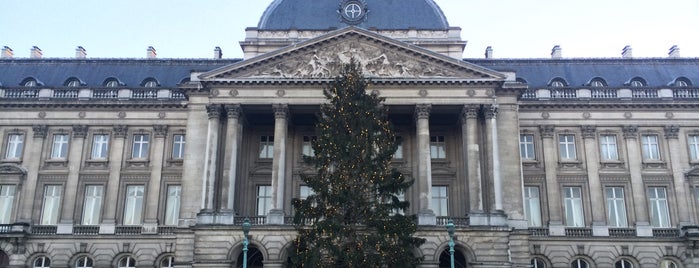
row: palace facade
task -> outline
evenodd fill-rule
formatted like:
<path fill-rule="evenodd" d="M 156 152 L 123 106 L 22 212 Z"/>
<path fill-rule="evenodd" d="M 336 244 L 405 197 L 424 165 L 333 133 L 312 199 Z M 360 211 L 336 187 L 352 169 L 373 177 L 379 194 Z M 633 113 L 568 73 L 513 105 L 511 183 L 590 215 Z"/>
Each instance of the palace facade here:
<path fill-rule="evenodd" d="M 145 59 L 92 59 L 78 46 L 75 58 L 42 58 L 41 49 L 33 47 L 29 58 L 15 57 L 12 49 L 5 46 L 0 57 L 0 267 L 242 267 L 243 218 L 252 220 L 248 267 L 288 267 L 288 249 L 294 236 L 291 200 L 310 194 L 299 176 L 315 172 L 301 157 L 312 153 L 315 117 L 325 99 L 322 92 L 344 63 L 357 58 L 371 82 L 370 90 L 385 98 L 400 144 L 393 164 L 416 183 L 402 197 L 411 202 L 409 213 L 418 215 L 418 235 L 428 241 L 414 253 L 424 258 L 421 267 L 449 267 L 447 220 L 455 221 L 456 266 L 480 268 L 513 267 L 635 268 L 640 267 L 685 268 L 699 267 L 699 99 L 699 59 L 679 57 L 679 48 L 673 46 L 667 58 L 634 58 L 628 46 L 620 58 L 592 59 L 562 58 L 560 46 L 553 47 L 550 59 L 494 59 L 490 47 L 482 59 L 461 59 L 466 44 L 458 27 L 451 27 L 433 0 L 380 1 L 376 0 L 315 1 L 275 0 L 264 13 L 257 27 L 246 29 L 246 39 L 240 42 L 245 59 L 223 59 L 217 47 L 213 59 L 160 59 L 151 46 Z"/>

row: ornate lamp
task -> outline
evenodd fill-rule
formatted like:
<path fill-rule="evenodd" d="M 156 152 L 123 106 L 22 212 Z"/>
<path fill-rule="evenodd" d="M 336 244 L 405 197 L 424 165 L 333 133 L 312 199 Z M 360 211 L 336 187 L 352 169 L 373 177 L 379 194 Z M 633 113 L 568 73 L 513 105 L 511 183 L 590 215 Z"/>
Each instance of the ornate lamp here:
<path fill-rule="evenodd" d="M 449 219 L 449 220 L 446 226 L 450 240 L 449 238 L 449 243 L 450 263 L 450 267 L 453 268 L 455 267 L 454 257 L 455 249 L 454 251 L 455 244 L 453 238 L 454 236 L 455 226 L 452 219 Z"/>
<path fill-rule="evenodd" d="M 242 224 L 242 229 L 244 234 L 243 247 L 243 268 L 247 268 L 247 254 L 249 242 L 248 239 L 248 234 L 251 228 L 251 224 L 249 219 L 245 218 Z"/>

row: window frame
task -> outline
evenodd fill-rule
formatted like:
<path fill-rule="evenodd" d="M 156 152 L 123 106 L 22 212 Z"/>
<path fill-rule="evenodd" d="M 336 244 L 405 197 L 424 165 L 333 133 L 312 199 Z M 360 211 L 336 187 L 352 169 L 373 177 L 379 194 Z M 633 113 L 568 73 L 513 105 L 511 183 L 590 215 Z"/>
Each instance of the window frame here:
<path fill-rule="evenodd" d="M 699 133 L 689 133 L 687 136 L 687 143 L 688 149 L 689 159 L 691 163 L 699 162 Z"/>
<path fill-rule="evenodd" d="M 24 151 L 26 147 L 26 133 L 19 131 L 13 131 L 6 133 L 5 138 L 3 144 L 3 160 L 13 162 L 21 162 L 24 155 Z M 20 140 L 13 139 L 15 136 Z"/>
<path fill-rule="evenodd" d="M 449 185 L 432 185 L 430 189 L 431 201 L 430 203 L 431 205 L 430 209 L 432 209 L 435 215 L 438 217 L 442 216 L 443 217 L 449 216 Z M 435 195 L 435 190 L 440 188 L 439 195 Z"/>
<path fill-rule="evenodd" d="M 258 159 L 260 160 L 264 160 L 268 161 L 273 159 L 274 155 L 274 135 L 259 135 Z"/>
<path fill-rule="evenodd" d="M 83 208 L 80 223 L 83 225 L 99 225 L 101 222 L 101 218 L 102 210 L 104 203 L 105 193 L 104 189 L 104 185 L 98 184 L 85 184 L 83 188 L 84 189 L 83 198 Z M 89 203 L 91 208 L 90 215 L 88 215 L 88 207 Z M 99 189 L 100 192 L 90 191 L 94 186 L 95 190 Z M 92 216 L 89 217 L 90 221 L 88 222 L 88 216 Z M 92 195 L 92 194 L 100 193 L 97 195 Z"/>
<path fill-rule="evenodd" d="M 271 208 L 273 203 L 272 196 L 273 189 L 271 184 L 256 184 L 255 187 L 255 201 L 256 205 L 255 210 L 255 215 L 260 216 L 267 216 Z M 268 189 L 268 191 L 261 192 L 262 189 Z"/>
<path fill-rule="evenodd" d="M 317 136 L 313 135 L 304 135 L 302 136 L 301 145 L 301 152 L 302 156 L 311 157 L 315 156 L 315 153 L 312 146 L 313 141 L 317 140 Z"/>
<path fill-rule="evenodd" d="M 620 161 L 619 145 L 617 136 L 618 135 L 614 134 L 603 133 L 599 135 L 599 140 L 600 160 L 603 162 L 615 162 Z"/>
<path fill-rule="evenodd" d="M 40 225 L 57 225 L 59 221 L 62 207 L 62 200 L 64 192 L 63 185 L 57 184 L 45 184 L 43 188 L 42 201 L 41 209 L 40 213 Z M 49 195 L 49 188 L 54 189 L 51 193 L 53 195 Z M 47 204 L 49 200 L 52 202 L 49 208 Z M 58 192 L 56 196 L 56 188 Z M 48 214 L 49 211 L 53 213 Z"/>
<path fill-rule="evenodd" d="M 45 255 L 43 255 L 36 257 L 32 262 L 32 268 L 50 268 L 51 264 L 51 261 L 49 257 Z M 41 264 L 37 264 L 38 261 L 41 261 Z"/>
<path fill-rule="evenodd" d="M 143 221 L 144 208 L 146 199 L 146 186 L 142 184 L 126 184 L 124 188 L 124 197 L 122 213 L 122 220 L 121 218 L 122 225 L 126 225 L 130 226 L 137 225 L 141 225 Z M 130 195 L 129 188 L 133 188 L 135 192 L 133 196 Z M 133 211 L 130 211 L 129 205 L 133 205 Z M 139 187 L 141 195 L 139 196 L 139 191 Z M 140 202 L 140 207 L 139 204 L 139 200 Z"/>
<path fill-rule="evenodd" d="M 583 199 L 585 194 L 582 186 L 576 185 L 572 185 L 568 186 L 563 186 L 562 196 L 564 212 L 564 225 L 567 227 L 586 227 L 585 208 L 585 204 Z M 579 197 L 575 197 L 575 192 L 572 191 L 576 189 L 578 190 Z M 572 197 L 567 197 L 569 189 Z M 578 211 L 575 207 L 579 207 Z M 569 203 L 571 207 L 569 209 Z M 570 215 L 573 218 L 569 218 Z"/>
<path fill-rule="evenodd" d="M 116 263 L 118 268 L 136 268 L 137 266 L 137 262 L 135 258 L 132 256 L 128 255 L 126 256 L 122 256 L 122 257 L 118 259 L 117 263 Z M 124 262 L 126 262 L 125 264 L 121 264 Z"/>
<path fill-rule="evenodd" d="M 68 152 L 70 143 L 70 135 L 67 133 L 53 133 L 52 138 L 51 149 L 49 153 L 49 159 L 54 160 L 67 160 L 68 156 Z M 57 140 L 58 137 L 62 137 L 65 139 Z"/>
<path fill-rule="evenodd" d="M 132 160 L 145 160 L 149 159 L 152 139 L 151 138 L 151 134 L 143 132 L 132 133 L 131 144 L 131 148 L 130 155 Z M 137 138 L 142 138 L 138 140 Z"/>
<path fill-rule="evenodd" d="M 90 160 L 105 161 L 109 159 L 111 135 L 107 133 L 93 133 L 92 135 L 90 153 Z M 101 138 L 98 142 L 97 137 L 107 137 L 103 141 Z M 96 149 L 98 149 L 98 145 L 100 150 L 98 155 L 96 155 Z"/>
<path fill-rule="evenodd" d="M 672 218 L 670 210 L 670 201 L 669 199 L 670 195 L 669 190 L 667 186 L 651 185 L 646 188 L 648 206 L 647 208 L 649 212 L 650 224 L 653 228 L 672 228 Z M 663 190 L 664 198 L 658 197 L 658 192 L 659 188 Z M 654 210 L 654 205 L 657 205 L 657 212 L 655 208 Z M 662 217 L 656 220 L 655 217 L 659 217 L 657 216 Z M 661 210 L 664 208 L 664 211 Z"/>
<path fill-rule="evenodd" d="M 75 259 L 73 267 L 78 268 L 94 268 L 94 259 L 88 256 L 84 255 L 83 256 L 79 256 L 79 257 Z M 81 260 L 85 261 L 83 262 L 85 263 L 81 266 L 78 266 Z"/>
<path fill-rule="evenodd" d="M 615 268 L 633 268 L 635 267 L 634 262 L 627 258 L 621 258 L 616 261 L 614 265 Z"/>
<path fill-rule="evenodd" d="M 521 133 L 520 136 L 520 140 L 519 144 L 520 148 L 520 157 L 522 161 L 533 161 L 537 159 L 536 156 L 536 147 L 535 138 L 534 134 L 530 133 Z M 526 137 L 530 137 L 531 141 L 526 140 Z M 522 139 L 525 138 L 525 140 Z"/>
<path fill-rule="evenodd" d="M 662 161 L 662 154 L 659 135 L 654 133 L 644 133 L 640 135 L 641 143 L 640 141 L 642 157 L 643 161 Z M 654 144 L 645 138 L 650 138 L 652 137 L 655 139 Z M 654 148 L 654 151 L 650 150 Z"/>
<path fill-rule="evenodd" d="M 558 135 L 558 148 L 559 154 L 558 156 L 561 161 L 569 162 L 578 160 L 577 151 L 577 138 L 575 134 L 571 133 L 562 133 Z M 572 141 L 567 139 L 571 138 Z M 565 151 L 562 149 L 565 148 Z M 561 139 L 566 139 L 564 140 Z"/>
<path fill-rule="evenodd" d="M 163 214 L 163 225 L 170 226 L 178 226 L 179 222 L 179 214 L 181 206 L 182 196 L 182 185 L 178 184 L 168 184 L 165 188 L 165 204 Z M 171 195 L 171 189 L 178 189 L 175 191 L 176 195 Z M 172 211 L 172 214 L 169 213 Z"/>
<path fill-rule="evenodd" d="M 590 264 L 589 263 L 586 259 L 582 258 L 576 258 L 569 264 L 571 264 L 571 268 L 590 268 Z"/>
<path fill-rule="evenodd" d="M 173 133 L 172 136 L 171 149 L 171 153 L 170 154 L 171 160 L 179 160 L 184 159 L 185 155 L 186 143 L 186 134 L 182 133 Z M 181 137 L 181 141 L 177 139 Z"/>
<path fill-rule="evenodd" d="M 162 268 L 174 268 L 175 261 L 175 257 L 172 255 L 167 255 L 160 258 L 157 263 L 158 264 L 157 267 Z M 164 266 L 164 262 L 168 262 L 165 264 Z"/>
<path fill-rule="evenodd" d="M 605 205 L 607 212 L 607 223 L 610 227 L 617 228 L 624 228 L 629 227 L 628 222 L 628 211 L 626 203 L 626 198 L 625 187 L 621 186 L 610 186 L 612 185 L 604 187 L 604 191 Z M 621 196 L 617 196 L 618 192 L 614 190 L 618 190 L 621 189 Z M 612 197 L 609 196 L 609 190 L 612 190 Z M 623 221 L 620 221 L 621 217 L 619 216 L 623 216 Z M 612 212 L 614 217 L 612 222 Z M 621 204 L 621 210 L 619 207 Z"/>
<path fill-rule="evenodd" d="M 447 159 L 446 135 L 430 135 L 430 140 L 429 144 L 430 148 L 430 159 L 432 160 L 443 161 Z"/>
<path fill-rule="evenodd" d="M 525 185 L 523 189 L 524 205 L 524 211 L 529 227 L 543 227 L 542 213 L 541 190 L 539 186 Z M 532 208 L 530 208 L 532 204 L 536 204 L 537 214 L 538 212 L 538 217 L 534 217 Z M 536 189 L 536 197 L 531 197 L 531 189 Z"/>
<path fill-rule="evenodd" d="M 6 184 L 0 184 L 0 210 L 2 218 L 0 218 L 0 224 L 9 224 L 13 223 L 14 215 L 15 211 L 16 211 L 15 207 L 17 203 L 17 190 L 18 186 L 15 184 L 8 183 Z M 8 189 L 12 189 L 11 191 L 11 195 L 5 195 Z M 9 200 L 9 204 L 5 203 Z"/>

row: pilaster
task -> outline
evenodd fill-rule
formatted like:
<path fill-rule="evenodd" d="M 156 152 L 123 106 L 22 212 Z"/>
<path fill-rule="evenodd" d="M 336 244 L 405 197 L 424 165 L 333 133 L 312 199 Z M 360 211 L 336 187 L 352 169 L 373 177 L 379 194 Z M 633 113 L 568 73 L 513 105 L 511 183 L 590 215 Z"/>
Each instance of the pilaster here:
<path fill-rule="evenodd" d="M 82 154 L 84 142 L 87 132 L 88 127 L 84 125 L 73 125 L 73 129 L 71 145 L 69 150 L 68 159 L 68 165 L 69 169 L 68 178 L 65 187 L 63 199 L 63 203 L 61 217 L 57 229 L 57 234 L 72 234 L 74 216 L 76 200 L 78 198 L 77 191 L 82 159 Z"/>
<path fill-rule="evenodd" d="M 158 221 L 158 208 L 161 190 L 163 191 L 167 191 L 167 189 L 161 187 L 162 170 L 163 166 L 165 141 L 168 131 L 168 125 L 153 125 L 154 133 L 153 146 L 151 158 L 151 174 L 148 186 L 146 205 L 146 215 L 143 230 L 153 230 L 157 231 Z"/>
<path fill-rule="evenodd" d="M 416 104 L 415 114 L 417 131 L 416 135 L 418 144 L 417 148 L 418 154 L 418 178 L 419 200 L 418 223 L 420 225 L 436 225 L 436 216 L 431 208 L 431 190 L 432 184 L 430 142 L 429 118 L 431 110 L 431 104 Z"/>
<path fill-rule="evenodd" d="M 546 171 L 546 190 L 548 202 L 547 202 L 549 214 L 549 228 L 553 227 L 556 228 L 562 226 L 563 222 L 562 221 L 561 202 L 560 189 L 558 185 L 557 174 L 558 159 L 557 154 L 557 145 L 554 139 L 555 133 L 555 129 L 553 125 L 541 125 L 539 127 L 542 139 L 544 154 L 544 164 Z"/>
<path fill-rule="evenodd" d="M 197 224 L 210 224 L 214 222 L 214 202 L 216 195 L 216 185 L 218 166 L 218 149 L 220 130 L 220 119 L 222 112 L 222 106 L 217 104 L 211 104 L 206 106 L 208 118 L 207 136 L 204 158 L 205 156 L 204 164 L 205 164 L 203 176 L 202 193 L 202 201 L 203 207 L 199 214 L 197 214 Z"/>
<path fill-rule="evenodd" d="M 462 142 L 465 143 L 466 153 L 466 159 L 469 201 L 469 213 L 480 213 L 484 212 L 482 189 L 481 164 L 480 147 L 478 143 L 478 117 L 479 105 L 465 105 L 462 111 Z"/>
<path fill-rule="evenodd" d="M 643 182 L 641 173 L 642 165 L 640 147 L 638 143 L 638 130 L 637 126 L 631 125 L 622 127 L 624 137 L 628 153 L 627 157 L 629 165 L 629 171 L 631 180 L 632 198 L 636 223 L 635 224 L 638 236 L 652 236 L 652 229 L 650 226 L 648 213 L 646 207 L 646 202 L 645 187 Z"/>
<path fill-rule="evenodd" d="M 243 124 L 241 124 L 243 114 L 242 111 L 242 107 L 238 104 L 224 105 L 227 116 L 227 141 L 229 146 L 227 151 L 229 160 L 228 165 L 228 173 L 224 195 L 226 200 L 222 200 L 222 211 L 225 214 L 230 214 L 230 220 L 232 225 L 233 216 L 235 213 L 235 187 L 237 182 L 238 168 L 238 164 L 242 139 Z"/>
<path fill-rule="evenodd" d="M 686 225 L 691 224 L 691 218 L 690 213 L 691 203 L 688 201 L 692 199 L 686 189 L 691 189 L 686 182 L 683 170 L 681 158 L 682 147 L 678 139 L 679 133 L 679 125 L 668 125 L 664 127 L 665 135 L 669 148 L 670 157 L 669 158 L 671 165 L 673 177 L 675 194 L 677 199 L 678 216 L 680 225 Z"/>
<path fill-rule="evenodd" d="M 27 161 L 26 164 L 27 171 L 26 180 L 22 186 L 24 194 L 22 196 L 17 222 L 31 223 L 33 204 L 34 206 L 34 201 L 39 170 L 41 161 L 36 160 L 34 161 Z M 48 128 L 46 125 L 35 125 L 32 127 L 33 139 L 28 142 L 26 148 L 28 155 L 35 156 L 41 155 L 41 151 L 44 143 L 47 136 Z"/>
<path fill-rule="evenodd" d="M 113 129 L 113 138 L 109 148 L 109 178 L 105 193 L 105 208 L 104 217 L 100 226 L 100 234 L 114 234 L 116 223 L 116 210 L 119 190 L 120 178 L 125 141 L 127 134 L 127 126 L 123 125 L 116 125 Z"/>
<path fill-rule="evenodd" d="M 286 160 L 286 145 L 288 122 L 288 104 L 273 104 L 273 108 L 275 116 L 274 141 L 272 181 L 272 205 L 271 209 L 268 213 L 268 224 L 284 224 L 284 199 Z"/>
<path fill-rule="evenodd" d="M 601 236 L 601 235 L 605 234 L 605 229 L 607 229 L 604 201 L 603 191 L 599 176 L 599 166 L 598 143 L 596 143 L 596 126 L 592 125 L 583 125 L 581 127 L 584 144 L 585 157 L 585 161 L 587 169 L 588 183 L 592 209 L 591 208 L 592 218 L 593 234 Z M 606 233 L 608 236 L 608 231 Z"/>

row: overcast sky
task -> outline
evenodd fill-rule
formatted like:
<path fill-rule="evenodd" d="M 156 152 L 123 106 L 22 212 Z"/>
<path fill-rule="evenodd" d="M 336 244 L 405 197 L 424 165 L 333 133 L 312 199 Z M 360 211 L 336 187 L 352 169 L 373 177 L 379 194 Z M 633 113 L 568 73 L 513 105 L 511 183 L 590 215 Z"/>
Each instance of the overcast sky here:
<path fill-rule="evenodd" d="M 244 40 L 244 28 L 256 26 L 261 15 L 271 0 L 0 0 L 0 46 L 10 46 L 17 57 L 28 57 L 30 48 L 35 45 L 42 49 L 45 57 L 74 57 L 76 46 L 84 46 L 90 58 L 145 58 L 147 46 L 155 46 L 159 58 L 212 58 L 214 47 L 221 46 L 225 58 L 240 58 L 243 54 L 237 42 Z M 619 57 L 624 45 L 632 45 L 634 57 L 665 57 L 672 44 L 680 47 L 682 57 L 699 57 L 699 0 L 434 0 L 441 6 L 451 26 L 462 27 L 462 38 L 468 42 L 464 56 L 468 58 L 482 58 L 486 46 L 493 46 L 495 58 L 549 58 L 552 46 L 559 45 L 563 48 L 563 57 Z M 319 1 L 340 1 L 336 0 L 314 0 Z"/>

